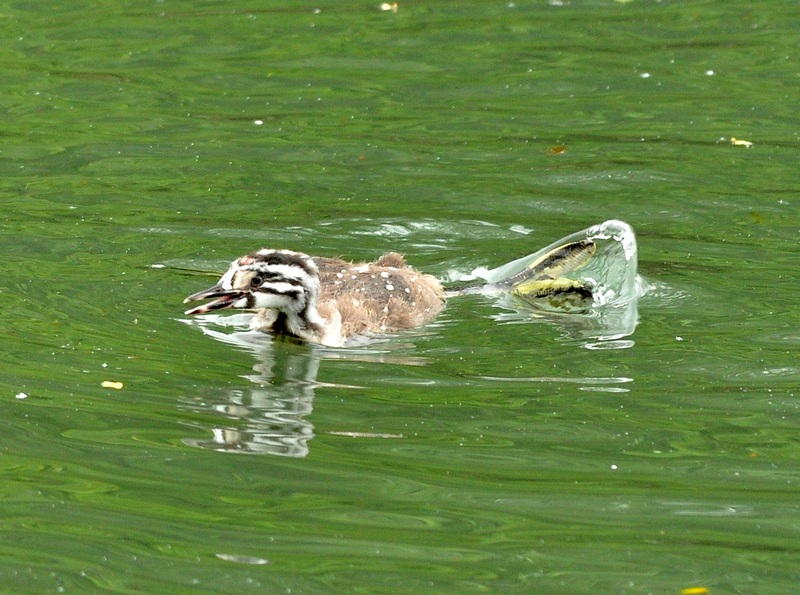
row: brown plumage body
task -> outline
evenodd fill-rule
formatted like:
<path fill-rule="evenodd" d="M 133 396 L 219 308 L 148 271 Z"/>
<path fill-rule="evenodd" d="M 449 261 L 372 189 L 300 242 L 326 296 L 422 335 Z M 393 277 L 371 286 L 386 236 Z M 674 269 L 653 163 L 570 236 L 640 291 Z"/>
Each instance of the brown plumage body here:
<path fill-rule="evenodd" d="M 444 290 L 438 280 L 431 275 L 423 274 L 408 266 L 399 253 L 387 253 L 373 263 L 349 263 L 341 259 L 315 257 L 314 260 L 319 268 L 320 292 L 317 308 L 321 316 L 329 320 L 340 319 L 342 336 L 382 333 L 411 328 L 426 324 L 439 314 L 445 304 Z"/>

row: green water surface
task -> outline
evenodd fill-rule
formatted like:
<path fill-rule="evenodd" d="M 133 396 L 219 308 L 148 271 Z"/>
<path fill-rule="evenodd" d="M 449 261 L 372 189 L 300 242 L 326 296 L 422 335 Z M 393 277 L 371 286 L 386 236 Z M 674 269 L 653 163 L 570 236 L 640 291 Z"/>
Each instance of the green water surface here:
<path fill-rule="evenodd" d="M 0 591 L 12 593 L 675 593 L 694 587 L 715 595 L 793 593 L 800 582 L 800 313 L 798 309 L 800 18 L 797 2 L 606 0 L 399 1 L 396 13 L 373 1 L 252 1 L 51 2 L 1 1 L 0 251 L 3 345 L 0 355 Z M 359 348 L 331 351 L 265 340 L 251 349 L 225 343 L 184 322 L 182 298 L 214 281 L 185 269 L 223 270 L 234 257 L 265 245 L 365 260 L 396 249 L 418 268 L 443 277 L 512 260 L 582 228 L 614 217 L 633 224 L 639 241 L 639 268 L 650 290 L 639 302 L 639 324 L 626 349 L 602 349 L 574 338 L 580 318 L 519 319 L 481 295 L 453 299 L 434 324 Z"/>

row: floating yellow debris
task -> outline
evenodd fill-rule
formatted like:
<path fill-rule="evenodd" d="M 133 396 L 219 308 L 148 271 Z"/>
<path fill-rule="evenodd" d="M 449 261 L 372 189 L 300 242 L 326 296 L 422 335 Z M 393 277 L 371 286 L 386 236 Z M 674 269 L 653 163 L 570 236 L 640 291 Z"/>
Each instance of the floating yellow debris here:
<path fill-rule="evenodd" d="M 732 145 L 737 146 L 743 146 L 747 148 L 751 148 L 752 147 L 754 143 L 749 141 L 744 140 L 735 138 L 736 137 L 731 137 L 730 141 Z"/>
<path fill-rule="evenodd" d="M 709 593 L 709 589 L 705 587 L 691 587 L 680 590 L 680 595 L 703 595 Z"/>
<path fill-rule="evenodd" d="M 117 390 L 121 390 L 124 386 L 125 385 L 121 382 L 111 381 L 102 381 L 101 386 L 105 388 L 109 388 Z"/>

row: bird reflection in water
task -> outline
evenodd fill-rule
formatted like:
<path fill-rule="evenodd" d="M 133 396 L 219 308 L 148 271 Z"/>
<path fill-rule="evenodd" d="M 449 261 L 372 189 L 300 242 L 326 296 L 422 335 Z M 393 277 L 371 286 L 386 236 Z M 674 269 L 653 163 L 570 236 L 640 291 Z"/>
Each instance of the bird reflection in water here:
<path fill-rule="evenodd" d="M 285 342 L 275 343 L 269 335 L 255 331 L 225 333 L 208 327 L 209 322 L 221 322 L 226 325 L 232 323 L 229 317 L 223 322 L 215 317 L 207 318 L 197 324 L 208 336 L 251 352 L 258 361 L 253 367 L 254 373 L 243 377 L 253 384 L 227 390 L 218 395 L 186 399 L 182 405 L 186 409 L 206 416 L 211 411 L 218 418 L 211 429 L 211 437 L 206 439 L 187 438 L 183 442 L 192 446 L 220 451 L 250 454 L 264 454 L 301 458 L 308 454 L 308 443 L 314 436 L 314 427 L 309 418 L 313 408 L 314 391 L 319 386 L 316 380 L 321 356 L 316 350 Z M 207 431 L 209 423 L 194 421 L 189 424 Z"/>
<path fill-rule="evenodd" d="M 185 438 L 187 445 L 224 452 L 271 455 L 300 458 L 308 455 L 310 441 L 315 437 L 315 429 L 310 420 L 316 388 L 362 389 L 362 386 L 322 383 L 316 380 L 322 360 L 351 360 L 419 366 L 426 364 L 423 358 L 400 355 L 378 349 L 328 349 L 305 345 L 293 339 L 277 339 L 263 332 L 248 330 L 250 313 L 222 316 L 211 314 L 203 317 L 184 320 L 187 324 L 198 327 L 208 336 L 249 353 L 257 360 L 253 368 L 253 374 L 243 375 L 251 384 L 225 390 L 214 396 L 210 393 L 203 397 L 185 398 L 181 404 L 182 408 L 198 415 L 185 423 L 211 435 L 207 438 Z M 335 432 L 330 434 L 389 438 L 398 436 L 357 432 Z M 213 413 L 213 423 L 208 422 L 208 414 Z M 235 330 L 217 330 L 226 326 Z M 405 345 L 394 343 L 399 349 Z"/>

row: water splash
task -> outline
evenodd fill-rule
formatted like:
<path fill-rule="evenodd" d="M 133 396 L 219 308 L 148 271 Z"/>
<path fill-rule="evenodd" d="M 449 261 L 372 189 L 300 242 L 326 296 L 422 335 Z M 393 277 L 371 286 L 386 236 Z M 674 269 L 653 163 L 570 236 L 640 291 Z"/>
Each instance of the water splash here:
<path fill-rule="evenodd" d="M 583 240 L 590 240 L 596 244 L 596 253 L 587 263 L 576 270 L 566 274 L 567 278 L 584 281 L 592 285 L 594 297 L 591 309 L 586 313 L 579 316 L 539 312 L 509 294 L 499 295 L 498 304 L 509 311 L 496 317 L 500 321 L 507 322 L 529 320 L 537 318 L 560 323 L 565 327 L 565 339 L 581 341 L 588 349 L 630 348 L 635 342 L 623 339 L 634 333 L 638 320 L 638 300 L 645 292 L 646 284 L 638 274 L 638 251 L 634 232 L 630 224 L 617 220 L 608 220 L 560 239 L 536 252 L 493 269 L 479 268 L 460 280 L 483 279 L 488 283 L 495 284 L 516 274 L 541 257 L 557 248 L 566 244 Z"/>

